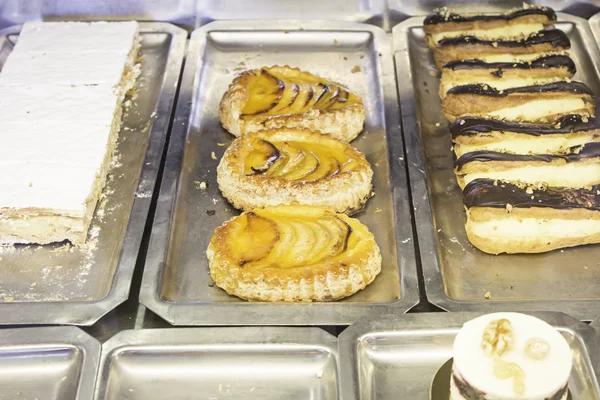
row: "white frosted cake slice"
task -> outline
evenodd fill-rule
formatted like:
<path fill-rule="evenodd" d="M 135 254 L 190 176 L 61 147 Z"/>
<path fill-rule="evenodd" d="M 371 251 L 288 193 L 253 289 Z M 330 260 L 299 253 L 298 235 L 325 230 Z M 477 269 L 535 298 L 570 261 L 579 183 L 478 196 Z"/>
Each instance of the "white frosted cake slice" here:
<path fill-rule="evenodd" d="M 515 313 L 496 313 L 485 315 L 465 323 L 455 339 L 453 349 L 453 363 L 451 381 L 451 400 L 482 400 L 486 399 L 521 400 L 566 400 L 568 395 L 568 383 L 572 366 L 572 353 L 569 345 L 560 333 L 550 325 L 540 319 L 527 315 Z"/>
<path fill-rule="evenodd" d="M 116 22 L 68 23 L 28 23 L 24 25 L 17 44 L 0 73 L 0 109 L 3 113 L 0 122 L 0 243 L 34 243 L 43 244 L 68 240 L 75 244 L 85 243 L 90 222 L 107 177 L 108 168 L 116 145 L 121 119 L 123 97 L 134 85 L 138 70 L 135 63 L 139 47 L 138 26 L 136 22 Z"/>

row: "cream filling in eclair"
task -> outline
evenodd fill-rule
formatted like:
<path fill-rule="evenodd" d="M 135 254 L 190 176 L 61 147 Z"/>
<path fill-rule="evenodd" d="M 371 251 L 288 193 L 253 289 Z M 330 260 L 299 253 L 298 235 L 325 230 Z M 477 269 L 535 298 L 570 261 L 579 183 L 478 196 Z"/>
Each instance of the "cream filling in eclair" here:
<path fill-rule="evenodd" d="M 594 133 L 584 135 L 579 135 L 567 137 L 561 136 L 548 137 L 525 135 L 526 137 L 514 139 L 502 140 L 496 142 L 477 144 L 455 144 L 454 148 L 457 158 L 467 153 L 477 151 L 496 151 L 527 155 L 528 154 L 560 154 L 572 147 L 579 146 L 594 141 Z"/>
<path fill-rule="evenodd" d="M 431 34 L 431 40 L 435 43 L 445 38 L 449 38 L 463 36 L 475 36 L 481 39 L 491 40 L 496 39 L 501 40 L 514 39 L 516 40 L 524 38 L 544 29 L 544 25 L 540 23 L 524 23 L 522 24 L 517 24 L 488 29 L 461 30 L 457 31 L 449 31 Z"/>
<path fill-rule="evenodd" d="M 535 100 L 518 106 L 499 109 L 498 110 L 487 113 L 488 118 L 508 120 L 510 121 L 521 120 L 532 121 L 541 119 L 544 117 L 560 114 L 561 115 L 580 110 L 585 108 L 585 103 L 583 99 L 578 97 L 570 97 L 572 98 L 558 99 Z"/>
<path fill-rule="evenodd" d="M 506 238 L 515 239 L 519 237 L 529 238 L 534 237 L 583 238 L 600 234 L 600 220 L 596 219 L 583 219 L 579 220 L 565 219 L 520 218 L 503 218 L 498 220 L 482 221 L 475 222 L 469 219 L 466 224 L 473 234 L 480 237 L 493 238 Z"/>
<path fill-rule="evenodd" d="M 464 182 L 463 186 L 475 179 L 482 178 L 504 181 L 518 181 L 530 183 L 539 183 L 544 182 L 551 186 L 569 187 L 576 188 L 588 187 L 596 184 L 600 184 L 600 163 L 577 162 L 559 165 L 537 166 L 528 165 L 518 168 L 481 172 L 468 173 L 463 176 Z"/>

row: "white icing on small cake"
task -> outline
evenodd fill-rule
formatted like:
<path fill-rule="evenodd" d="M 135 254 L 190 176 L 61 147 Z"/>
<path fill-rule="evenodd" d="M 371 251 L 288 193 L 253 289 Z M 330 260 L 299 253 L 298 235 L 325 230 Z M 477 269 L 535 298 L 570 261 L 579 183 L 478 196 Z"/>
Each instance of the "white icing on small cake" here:
<path fill-rule="evenodd" d="M 88 227 L 104 183 L 117 138 L 122 114 L 121 105 L 126 92 L 133 86 L 138 71 L 135 65 L 139 44 L 137 22 L 61 22 L 53 23 L 33 22 L 24 24 L 15 47 L 0 72 L 0 109 L 3 113 L 0 122 L 0 243 L 48 243 L 67 239 L 78 245 L 85 242 Z"/>
<path fill-rule="evenodd" d="M 494 313 L 480 317 L 465 323 L 455 339 L 453 349 L 453 375 L 451 385 L 451 395 L 454 400 L 469 399 L 465 394 L 471 389 L 482 394 L 484 399 L 505 400 L 541 400 L 553 398 L 558 395 L 560 400 L 567 397 L 566 389 L 572 366 L 572 352 L 567 342 L 557 330 L 545 322 L 531 316 L 515 313 Z M 496 344 L 484 339 L 484 333 L 490 333 L 490 322 L 506 320 L 510 323 L 510 334 L 502 333 Z M 514 376 L 501 380 L 497 369 L 498 364 L 520 369 L 523 379 L 520 393 L 516 388 Z"/>

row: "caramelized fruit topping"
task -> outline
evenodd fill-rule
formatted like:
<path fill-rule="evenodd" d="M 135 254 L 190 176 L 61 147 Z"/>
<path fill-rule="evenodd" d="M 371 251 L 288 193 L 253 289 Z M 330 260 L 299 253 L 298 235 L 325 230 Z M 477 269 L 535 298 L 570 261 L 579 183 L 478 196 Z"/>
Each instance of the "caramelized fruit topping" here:
<path fill-rule="evenodd" d="M 360 160 L 353 156 L 348 154 L 346 145 L 330 139 L 324 139 L 313 142 L 295 141 L 269 141 L 255 137 L 248 140 L 250 148 L 244 160 L 244 175 L 251 175 L 262 174 L 269 177 L 279 177 L 287 180 L 302 181 L 314 181 L 327 178 L 354 169 L 360 164 Z"/>
<path fill-rule="evenodd" d="M 311 110 L 331 110 L 340 109 L 361 102 L 359 97 L 338 84 L 297 69 L 276 67 L 255 70 L 249 89 L 249 98 L 242 111 L 242 116 L 259 115 L 272 116 L 305 113 Z"/>

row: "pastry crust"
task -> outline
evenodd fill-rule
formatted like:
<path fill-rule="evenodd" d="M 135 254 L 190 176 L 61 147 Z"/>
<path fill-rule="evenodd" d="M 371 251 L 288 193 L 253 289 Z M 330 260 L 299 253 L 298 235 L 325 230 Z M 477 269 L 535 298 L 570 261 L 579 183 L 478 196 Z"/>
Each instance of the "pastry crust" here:
<path fill-rule="evenodd" d="M 441 70 L 445 63 L 455 60 L 463 60 L 476 59 L 487 60 L 491 58 L 500 58 L 504 61 L 527 60 L 531 60 L 550 53 L 564 52 L 570 48 L 570 43 L 566 35 L 561 31 L 557 29 L 548 29 L 537 33 L 523 40 L 488 40 L 482 39 L 472 36 L 466 36 L 444 39 L 438 42 L 433 52 L 437 67 Z"/>
<path fill-rule="evenodd" d="M 455 87 L 449 90 L 442 102 L 442 110 L 447 119 L 451 121 L 464 116 L 501 119 L 508 121 L 554 122 L 567 114 L 577 114 L 589 117 L 594 115 L 595 108 L 592 102 L 591 90 L 581 83 L 577 82 L 556 82 L 545 85 L 514 88 L 500 91 L 486 85 L 467 85 Z M 553 88 L 547 91 L 546 88 Z"/>
<path fill-rule="evenodd" d="M 552 9 L 539 7 L 535 9 L 530 7 L 526 9 L 515 9 L 494 18 L 480 15 L 457 14 L 446 8 L 441 9 L 429 15 L 424 22 L 425 41 L 432 50 L 441 38 L 469 35 L 473 35 L 490 39 L 520 38 L 540 30 L 545 27 L 553 27 L 557 16 Z"/>
<path fill-rule="evenodd" d="M 524 208 L 512 208 L 510 212 L 505 209 L 486 207 L 473 207 L 467 210 L 467 222 L 465 226 L 468 238 L 475 247 L 489 254 L 512 253 L 540 253 L 562 248 L 596 243 L 600 243 L 600 211 L 581 209 Z M 579 223 L 591 228 L 576 230 L 569 225 L 569 229 L 560 229 L 561 234 L 557 234 L 551 227 L 555 225 L 565 227 L 565 220 L 575 226 Z M 512 222 L 515 228 L 510 235 L 503 234 L 499 226 L 506 221 Z M 535 226 L 535 234 L 523 233 L 518 227 Z M 491 229 L 483 228 L 486 224 L 491 226 Z"/>
<path fill-rule="evenodd" d="M 280 129 L 251 133 L 235 140 L 225 153 L 217 169 L 217 180 L 223 195 L 238 209 L 249 210 L 282 204 L 304 204 L 324 207 L 334 211 L 350 214 L 362 208 L 371 195 L 373 171 L 362 153 L 345 143 L 326 135 L 305 130 L 289 129 Z M 247 164 L 250 156 L 261 154 L 257 147 L 266 147 L 267 151 L 277 155 L 273 157 L 269 154 L 259 157 L 260 161 L 269 159 L 266 170 L 261 170 L 258 165 Z"/>
<path fill-rule="evenodd" d="M 558 81 L 564 81 L 572 78 L 575 72 L 575 63 L 567 56 L 544 56 L 531 62 L 513 63 L 488 63 L 478 60 L 461 61 L 446 63 L 442 69 L 439 92 L 440 98 L 444 99 L 448 90 L 456 86 L 471 84 L 486 84 L 500 90 L 512 87 L 521 87 L 545 84 Z M 559 65 L 549 65 L 553 61 Z"/>
<path fill-rule="evenodd" d="M 362 131 L 365 119 L 365 112 L 362 99 L 339 83 L 335 83 L 289 66 L 275 66 L 246 71 L 236 77 L 222 98 L 219 109 L 219 116 L 224 128 L 237 137 L 244 134 L 261 130 L 283 128 L 300 128 L 324 133 L 346 142 L 353 140 Z M 280 104 L 284 94 L 274 98 L 274 102 L 266 112 L 256 112 L 244 114 L 244 110 L 248 103 L 252 101 L 251 92 L 252 85 L 262 76 L 274 80 L 282 93 L 293 88 L 296 93 L 291 97 L 286 97 L 288 103 Z M 318 102 L 325 91 L 330 100 Z M 294 103 L 301 98 L 302 104 Z M 273 111 L 274 108 L 280 111 Z"/>
<path fill-rule="evenodd" d="M 228 293 L 250 301 L 287 302 L 333 301 L 352 295 L 372 282 L 381 269 L 381 254 L 372 234 L 358 220 L 317 207 L 305 206 L 277 206 L 251 212 L 246 212 L 226 222 L 214 232 L 207 250 L 211 277 L 216 284 Z"/>

